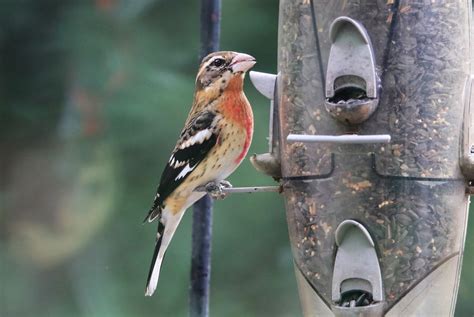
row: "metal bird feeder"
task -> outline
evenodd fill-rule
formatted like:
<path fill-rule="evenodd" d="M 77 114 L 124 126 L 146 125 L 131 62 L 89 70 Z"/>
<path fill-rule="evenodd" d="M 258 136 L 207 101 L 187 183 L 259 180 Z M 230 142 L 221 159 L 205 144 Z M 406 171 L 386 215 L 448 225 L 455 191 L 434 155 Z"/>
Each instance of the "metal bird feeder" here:
<path fill-rule="evenodd" d="M 474 175 L 473 101 L 470 36 L 471 1 L 366 1 L 280 0 L 278 76 L 250 73 L 255 86 L 274 102 L 272 138 L 269 153 L 253 157 L 256 168 L 265 171 L 268 162 L 281 162 L 281 176 L 286 204 L 288 225 L 302 307 L 305 316 L 448 316 L 454 313 L 467 221 L 468 199 Z"/>

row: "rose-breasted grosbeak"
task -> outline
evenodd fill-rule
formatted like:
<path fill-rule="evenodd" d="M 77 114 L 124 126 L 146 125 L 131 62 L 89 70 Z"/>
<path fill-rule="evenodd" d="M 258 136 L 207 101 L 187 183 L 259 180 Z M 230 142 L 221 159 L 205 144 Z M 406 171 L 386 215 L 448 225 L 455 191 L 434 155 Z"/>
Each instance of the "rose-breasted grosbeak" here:
<path fill-rule="evenodd" d="M 253 129 L 253 115 L 251 107 L 243 91 L 243 82 L 245 74 L 256 62 L 252 56 L 235 52 L 225 51 L 212 53 L 203 59 L 196 78 L 194 100 L 193 104 L 178 141 L 162 174 L 153 205 L 145 219 L 150 222 L 158 218 L 158 229 L 155 248 L 149 273 L 145 292 L 145 296 L 151 296 L 156 289 L 162 260 L 172 237 L 186 209 L 203 196 L 205 192 L 195 191 L 196 188 L 211 183 L 219 184 L 237 168 L 247 153 L 252 139 Z"/>

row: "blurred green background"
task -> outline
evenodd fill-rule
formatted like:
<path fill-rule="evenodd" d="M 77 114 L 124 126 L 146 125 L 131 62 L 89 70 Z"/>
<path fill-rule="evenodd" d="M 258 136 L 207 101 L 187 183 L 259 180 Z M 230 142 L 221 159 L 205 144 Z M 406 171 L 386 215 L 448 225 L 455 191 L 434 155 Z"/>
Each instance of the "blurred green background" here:
<path fill-rule="evenodd" d="M 190 259 L 191 213 L 186 215 L 167 253 L 157 291 L 152 298 L 144 298 L 143 293 L 154 242 L 155 225 L 142 225 L 142 220 L 151 204 L 162 169 L 175 142 L 191 104 L 199 47 L 199 1 L 143 0 L 0 0 L 0 122 L 1 126 L 0 231 L 0 316 L 187 316 Z M 212 316 L 301 316 L 282 199 L 275 194 L 266 193 L 249 196 L 232 196 L 215 204 L 210 312 Z M 249 53 L 259 60 L 254 70 L 276 73 L 278 2 L 274 0 L 223 0 L 221 48 Z M 456 316 L 472 316 L 474 311 L 474 240 L 468 238 Z M 247 80 L 246 93 L 254 108 L 256 125 L 254 141 L 249 153 L 266 151 L 268 103 Z M 256 173 L 247 160 L 229 180 L 236 186 L 272 184 L 272 180 Z M 471 220 L 468 237 L 474 237 L 474 224 Z"/>

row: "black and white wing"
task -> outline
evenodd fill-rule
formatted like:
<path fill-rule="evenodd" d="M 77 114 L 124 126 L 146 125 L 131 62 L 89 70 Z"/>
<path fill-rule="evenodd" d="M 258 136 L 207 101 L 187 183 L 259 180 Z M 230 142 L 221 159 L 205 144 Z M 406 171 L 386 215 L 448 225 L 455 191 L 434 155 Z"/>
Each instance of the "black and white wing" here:
<path fill-rule="evenodd" d="M 211 111 L 207 111 L 201 113 L 190 120 L 183 130 L 167 164 L 162 174 L 153 205 L 146 218 L 151 223 L 159 214 L 164 201 L 189 175 L 207 155 L 217 142 L 218 136 L 218 127 L 217 129 L 218 114 Z"/>

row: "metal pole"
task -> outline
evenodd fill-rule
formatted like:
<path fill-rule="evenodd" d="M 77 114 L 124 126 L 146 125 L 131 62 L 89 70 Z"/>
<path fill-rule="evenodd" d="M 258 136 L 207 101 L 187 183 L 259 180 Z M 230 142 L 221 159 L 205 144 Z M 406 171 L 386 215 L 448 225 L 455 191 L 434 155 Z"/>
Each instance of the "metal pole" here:
<path fill-rule="evenodd" d="M 190 307 L 189 314 L 190 317 L 207 317 L 209 314 L 209 299 L 211 260 L 212 224 L 212 207 L 213 203 L 211 198 L 208 194 L 194 204 L 193 211 L 192 248 L 191 277 L 189 296 L 189 303 Z M 219 49 L 221 0 L 201 0 L 201 45 L 200 60 L 208 54 Z"/>

